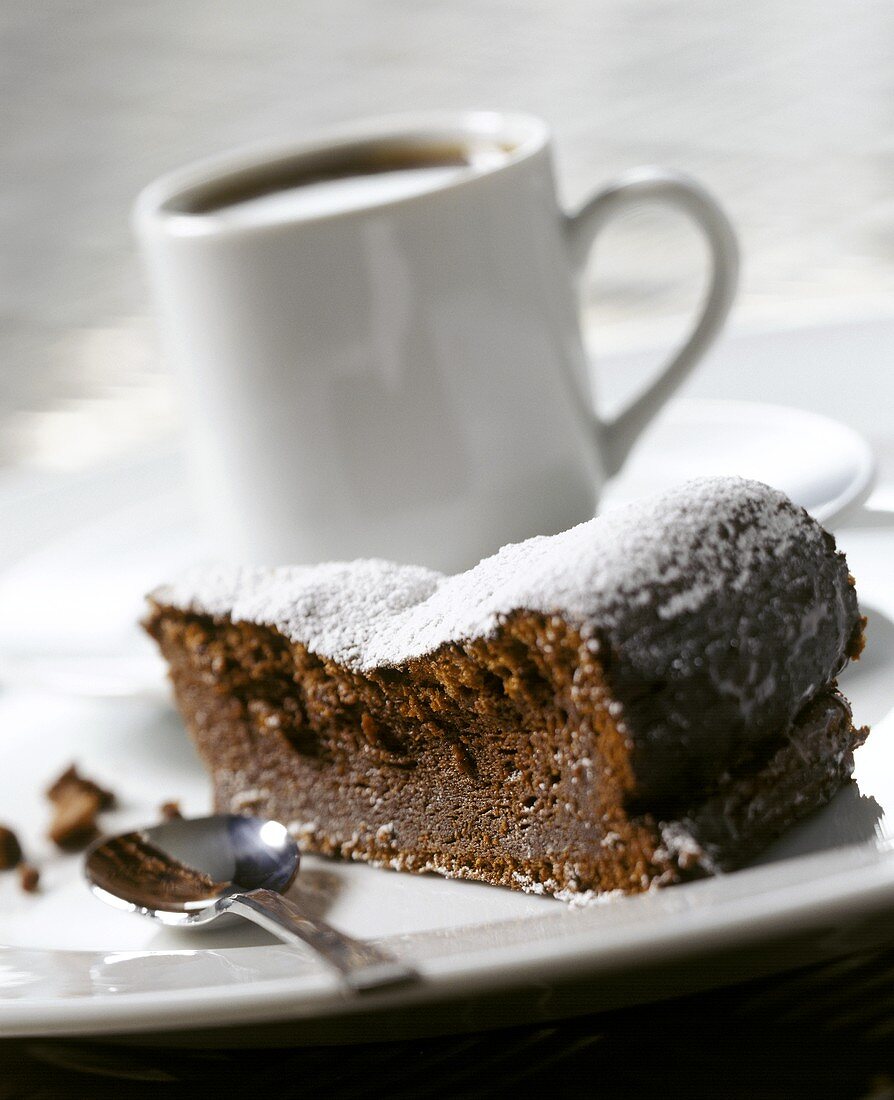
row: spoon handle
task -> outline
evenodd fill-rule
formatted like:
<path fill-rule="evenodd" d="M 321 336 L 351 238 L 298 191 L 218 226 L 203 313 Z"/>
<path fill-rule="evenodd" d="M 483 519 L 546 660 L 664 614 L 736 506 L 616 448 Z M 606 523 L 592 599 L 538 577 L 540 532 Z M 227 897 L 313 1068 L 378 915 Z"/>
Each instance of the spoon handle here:
<path fill-rule="evenodd" d="M 326 923 L 302 911 L 294 902 L 271 890 L 258 889 L 248 892 L 230 895 L 218 903 L 219 908 L 251 920 L 288 943 L 302 943 L 308 945 L 339 973 L 351 989 L 361 992 L 418 979 L 418 973 L 386 951 L 343 934 Z"/>

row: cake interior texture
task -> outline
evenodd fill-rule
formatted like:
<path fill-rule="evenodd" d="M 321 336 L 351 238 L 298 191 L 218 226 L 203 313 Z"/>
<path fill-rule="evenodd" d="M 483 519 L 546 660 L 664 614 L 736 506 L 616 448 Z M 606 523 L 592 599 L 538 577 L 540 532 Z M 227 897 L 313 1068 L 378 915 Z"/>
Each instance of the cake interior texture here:
<path fill-rule="evenodd" d="M 754 482 L 716 478 L 550 538 L 510 547 L 458 578 L 378 562 L 195 574 L 153 594 L 147 626 L 168 661 L 177 702 L 211 777 L 217 809 L 270 816 L 285 822 L 306 851 L 564 896 L 611 891 L 635 892 L 741 866 L 798 818 L 824 804 L 851 775 L 854 750 L 864 738 L 834 680 L 838 671 L 863 645 L 854 585 L 830 535 L 780 494 Z"/>

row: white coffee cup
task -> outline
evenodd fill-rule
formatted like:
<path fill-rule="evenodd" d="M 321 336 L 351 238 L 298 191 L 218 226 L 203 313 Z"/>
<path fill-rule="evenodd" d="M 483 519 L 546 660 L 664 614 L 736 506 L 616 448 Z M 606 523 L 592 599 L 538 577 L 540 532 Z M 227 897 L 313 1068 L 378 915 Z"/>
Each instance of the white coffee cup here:
<path fill-rule="evenodd" d="M 506 542 L 557 532 L 593 516 L 604 479 L 617 471 L 637 436 L 708 348 L 728 314 L 736 284 L 737 248 L 728 220 L 711 196 L 694 180 L 664 168 L 640 168 L 614 181 L 569 216 L 557 204 L 548 127 L 533 117 L 474 112 L 399 116 L 330 131 L 318 139 L 242 150 L 186 167 L 150 185 L 138 198 L 135 216 L 166 343 L 184 383 L 198 493 L 220 556 L 269 564 L 376 556 L 453 571 L 468 567 Z M 694 330 L 650 389 L 610 423 L 595 415 L 579 321 L 577 284 L 594 237 L 609 217 L 623 207 L 657 199 L 684 211 L 704 233 L 711 254 L 708 287 Z"/>

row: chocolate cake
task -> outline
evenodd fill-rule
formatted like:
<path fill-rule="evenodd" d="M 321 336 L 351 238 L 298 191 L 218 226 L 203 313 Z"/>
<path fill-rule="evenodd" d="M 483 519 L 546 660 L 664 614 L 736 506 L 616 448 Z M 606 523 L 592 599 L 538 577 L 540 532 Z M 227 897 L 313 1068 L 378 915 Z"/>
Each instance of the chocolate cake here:
<path fill-rule="evenodd" d="M 447 577 L 426 569 L 374 560 L 266 570 L 234 567 L 197 570 L 151 595 L 147 626 L 168 660 L 178 705 L 211 776 L 218 810 L 265 815 L 286 822 L 305 850 L 416 872 L 429 871 L 542 893 L 631 892 L 740 866 L 796 820 L 825 803 L 851 774 L 854 748 L 864 740 L 833 678 L 862 649 L 862 623 L 852 579 L 831 535 L 782 494 L 757 482 L 703 478 L 656 499 L 618 510 L 562 533 L 506 547 L 464 574 Z"/>

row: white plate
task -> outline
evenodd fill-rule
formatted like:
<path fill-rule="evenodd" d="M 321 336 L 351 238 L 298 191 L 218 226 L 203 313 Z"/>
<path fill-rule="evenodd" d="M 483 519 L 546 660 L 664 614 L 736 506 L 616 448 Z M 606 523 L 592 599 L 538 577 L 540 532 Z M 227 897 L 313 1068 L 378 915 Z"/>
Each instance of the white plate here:
<path fill-rule="evenodd" d="M 0 876 L 0 1026 L 2 1034 L 135 1034 L 168 1042 L 206 1042 L 200 1031 L 226 1025 L 239 1030 L 226 1042 L 268 1040 L 279 1042 L 342 1041 L 506 1024 L 639 1001 L 865 944 L 886 933 L 894 905 L 894 769 L 888 746 L 894 718 L 882 720 L 891 703 L 894 678 L 894 590 L 889 573 L 894 529 L 841 533 L 872 626 L 866 658 L 845 674 L 858 720 L 881 723 L 858 756 L 858 785 L 842 791 L 830 807 L 790 833 L 760 865 L 729 876 L 575 910 L 555 901 L 488 887 L 309 859 L 294 888 L 332 922 L 357 935 L 374 937 L 415 962 L 425 979 L 418 987 L 362 998 L 349 998 L 314 958 L 277 944 L 253 927 L 191 933 L 167 931 L 104 906 L 90 896 L 80 881 L 80 860 L 53 853 L 42 837 L 47 809 L 38 792 L 72 759 L 120 792 L 122 807 L 104 819 L 110 830 L 154 820 L 159 801 L 178 797 L 190 814 L 207 810 L 208 786 L 174 713 L 151 698 L 90 699 L 21 686 L 0 696 L 4 765 L 3 817 L 19 827 L 28 852 L 42 864 L 44 889 L 32 898 L 19 893 L 13 875 Z M 33 578 L 31 609 L 49 636 L 68 591 L 87 585 L 96 645 L 108 647 L 106 606 L 115 601 L 136 609 L 138 592 L 196 544 L 186 537 L 175 546 L 183 515 L 175 498 L 162 495 L 47 547 L 5 577 Z M 278 1022 L 281 1028 L 260 1036 L 254 1027 Z M 788 419 L 787 437 L 797 429 L 798 417 Z"/>

